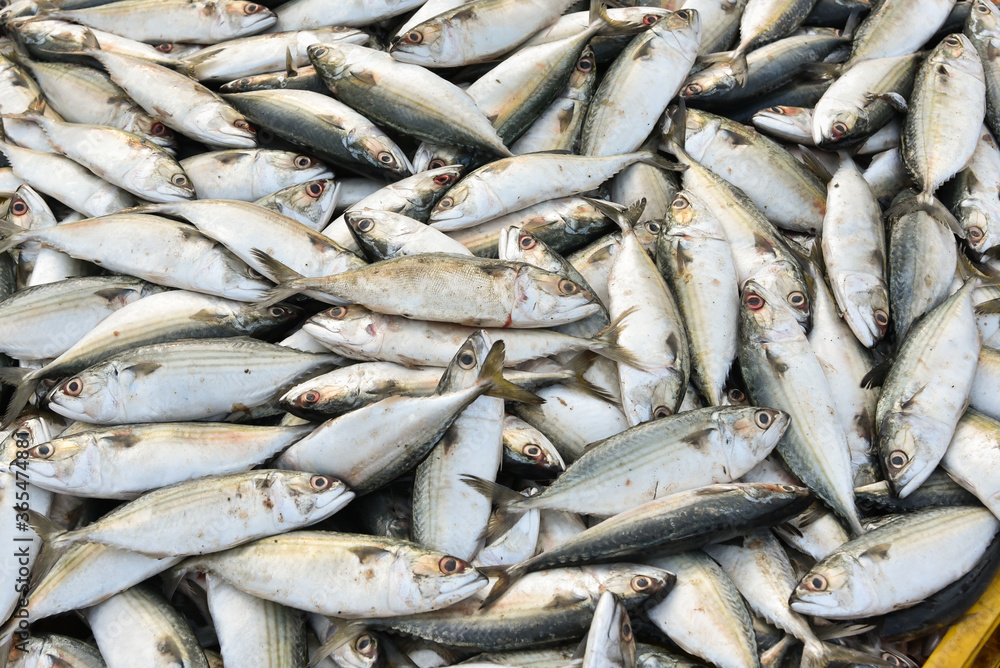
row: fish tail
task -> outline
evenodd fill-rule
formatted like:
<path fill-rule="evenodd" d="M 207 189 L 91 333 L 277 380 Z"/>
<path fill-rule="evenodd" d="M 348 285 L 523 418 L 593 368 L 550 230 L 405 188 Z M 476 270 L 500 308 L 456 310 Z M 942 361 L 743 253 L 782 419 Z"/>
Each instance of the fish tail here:
<path fill-rule="evenodd" d="M 646 204 L 646 199 L 642 198 L 623 209 L 607 201 L 595 199 L 587 197 L 582 198 L 592 205 L 608 218 L 618 224 L 623 234 L 628 236 L 632 231 L 632 227 L 642 214 Z"/>
<path fill-rule="evenodd" d="M 586 379 L 584 375 L 592 365 L 597 356 L 596 352 L 589 350 L 585 350 L 573 357 L 566 366 L 574 374 L 573 378 L 565 382 L 565 385 L 576 388 L 580 390 L 610 403 L 617 403 L 615 398 L 603 389 Z"/>
<path fill-rule="evenodd" d="M 589 30 L 596 32 L 606 26 L 616 30 L 632 31 L 630 25 L 626 22 L 617 21 L 611 18 L 607 11 L 607 7 L 602 0 L 590 0 L 589 11 Z"/>
<path fill-rule="evenodd" d="M 20 367 L 0 368 L 0 383 L 16 387 L 15 393 L 11 399 L 4 416 L 2 426 L 5 428 L 15 421 L 22 410 L 28 403 L 40 383 L 40 378 L 35 374 L 34 370 Z"/>
<path fill-rule="evenodd" d="M 633 306 L 620 314 L 593 338 L 595 346 L 590 349 L 594 352 L 615 362 L 625 364 L 641 370 L 642 365 L 632 353 L 618 344 L 618 338 L 626 325 L 625 320 L 636 312 L 637 307 Z"/>
<path fill-rule="evenodd" d="M 966 234 L 964 229 L 952 213 L 930 191 L 923 191 L 915 197 L 905 200 L 889 209 L 885 214 L 885 218 L 897 218 L 918 211 L 923 211 L 929 214 L 942 225 L 946 227 L 955 235 L 965 240 Z"/>
<path fill-rule="evenodd" d="M 41 513 L 28 509 L 28 522 L 41 539 L 54 550 L 61 550 L 80 541 L 80 531 L 68 531 Z"/>
<path fill-rule="evenodd" d="M 0 253 L 6 252 L 31 238 L 31 231 L 26 231 L 14 224 L 0 219 L 0 234 L 6 237 L 0 244 Z"/>
<path fill-rule="evenodd" d="M 495 482 L 487 480 L 471 475 L 463 475 L 459 478 L 466 484 L 498 506 L 496 511 L 491 516 L 485 528 L 479 538 L 491 542 L 511 529 L 530 507 L 523 507 L 531 500 L 514 491 Z"/>
<path fill-rule="evenodd" d="M 480 607 L 482 609 L 489 607 L 506 593 L 514 583 L 526 574 L 527 570 L 523 562 L 498 573 L 496 582 L 484 600 Z"/>
<path fill-rule="evenodd" d="M 496 341 L 490 350 L 484 362 L 477 381 L 486 385 L 486 395 L 518 402 L 532 404 L 539 404 L 545 402 L 542 398 L 533 393 L 510 382 L 503 377 L 503 371 L 505 348 L 503 341 Z"/>
<path fill-rule="evenodd" d="M 835 644 L 815 640 L 810 642 L 806 642 L 801 657 L 800 668 L 820 668 L 831 665 L 849 665 L 882 666 L 889 667 L 895 665 L 876 656 Z"/>
<path fill-rule="evenodd" d="M 284 283 L 299 279 L 305 278 L 305 277 L 289 267 L 258 248 L 251 248 L 250 253 L 254 258 L 258 262 L 265 266 L 269 273 L 272 274 L 279 283 Z"/>

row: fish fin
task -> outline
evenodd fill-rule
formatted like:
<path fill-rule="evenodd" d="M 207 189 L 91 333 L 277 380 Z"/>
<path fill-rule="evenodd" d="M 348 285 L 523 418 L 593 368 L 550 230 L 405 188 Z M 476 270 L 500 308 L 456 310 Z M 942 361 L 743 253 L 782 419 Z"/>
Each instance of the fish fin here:
<path fill-rule="evenodd" d="M 91 30 L 85 29 L 82 36 L 82 42 L 85 52 L 89 50 L 100 51 L 102 48 L 98 40 Z"/>
<path fill-rule="evenodd" d="M 832 640 L 860 635 L 876 628 L 874 624 L 830 624 L 832 625 L 816 628 L 816 635 L 822 640 Z"/>
<path fill-rule="evenodd" d="M 861 381 L 861 388 L 870 389 L 874 387 L 881 387 L 895 359 L 889 358 L 877 365 L 864 375 Z"/>
<path fill-rule="evenodd" d="M 965 231 L 955 217 L 932 193 L 923 192 L 914 197 L 906 200 L 890 208 L 885 214 L 885 218 L 897 218 L 921 210 L 929 214 L 942 225 L 948 228 L 955 235 L 965 240 L 966 235 Z"/>
<path fill-rule="evenodd" d="M 222 315 L 209 309 L 202 309 L 190 316 L 190 320 L 197 322 L 209 323 L 216 324 L 220 323 L 225 319 Z"/>
<path fill-rule="evenodd" d="M 821 503 L 814 503 L 808 508 L 796 517 L 796 529 L 800 530 L 811 525 L 826 515 L 826 507 Z"/>
<path fill-rule="evenodd" d="M 979 304 L 975 306 L 974 310 L 977 315 L 995 314 L 1000 313 L 1000 298 L 996 298 Z"/>
<path fill-rule="evenodd" d="M 38 386 L 40 378 L 34 374 L 34 370 L 21 367 L 0 368 L 0 383 L 16 387 L 15 392 L 8 405 L 3 420 L 2 428 L 5 428 L 15 421 L 22 410 L 28 403 Z"/>
<path fill-rule="evenodd" d="M 829 77 L 839 77 L 844 70 L 843 64 L 822 62 L 801 63 L 800 68 L 802 72 L 818 76 Z"/>
<path fill-rule="evenodd" d="M 861 21 L 861 7 L 852 11 L 848 17 L 844 27 L 840 33 L 841 38 L 849 42 L 853 41 L 855 33 Z"/>
<path fill-rule="evenodd" d="M 275 278 L 278 285 L 265 293 L 265 299 L 257 304 L 262 307 L 270 306 L 279 302 L 284 301 L 308 288 L 300 284 L 308 279 L 257 248 L 252 248 L 250 252 L 253 257 L 264 266 Z"/>
<path fill-rule="evenodd" d="M 568 362 L 567 368 L 574 373 L 574 378 L 564 383 L 566 386 L 573 387 L 610 403 L 617 403 L 614 397 L 600 387 L 585 379 L 583 375 L 592 365 L 597 356 L 595 352 L 587 350 L 576 355 Z"/>
<path fill-rule="evenodd" d="M 136 363 L 123 368 L 122 371 L 129 371 L 136 377 L 147 375 L 154 372 L 163 366 L 161 363 L 151 362 L 145 362 L 143 363 Z"/>
<path fill-rule="evenodd" d="M 170 67 L 176 71 L 190 78 L 197 80 L 197 76 L 195 68 L 193 65 L 182 60 L 176 60 Z"/>
<path fill-rule="evenodd" d="M 28 509 L 28 521 L 31 526 L 43 541 L 53 549 L 60 551 L 78 541 L 75 540 L 77 532 L 68 531 L 54 522 L 46 516 L 33 510 Z"/>
<path fill-rule="evenodd" d="M 608 218 L 618 224 L 624 235 L 630 234 L 632 230 L 632 226 L 641 214 L 646 202 L 645 197 L 626 208 L 622 208 L 618 205 L 604 200 L 600 200 L 587 197 L 583 197 L 583 199 L 592 205 Z M 634 220 L 631 216 L 635 216 Z"/>
<path fill-rule="evenodd" d="M 833 176 L 826 167 L 819 159 L 815 153 L 810 148 L 800 144 L 798 146 L 802 161 L 807 168 L 827 184 L 832 180 Z"/>
<path fill-rule="evenodd" d="M 670 161 L 658 155 L 654 152 L 650 152 L 638 161 L 642 163 L 667 171 L 680 172 L 687 170 L 688 166 L 684 164 Z"/>
<path fill-rule="evenodd" d="M 629 351 L 617 343 L 619 336 L 626 325 L 625 320 L 637 312 L 638 307 L 632 306 L 620 314 L 603 329 L 594 336 L 593 341 L 600 342 L 600 347 L 595 347 L 590 350 L 600 355 L 615 362 L 625 364 L 639 370 L 645 370 L 644 365 Z"/>
<path fill-rule="evenodd" d="M 30 239 L 33 231 L 27 231 L 12 223 L 0 219 L 0 234 L 6 237 L 0 245 L 0 253 L 4 253 Z"/>
<path fill-rule="evenodd" d="M 356 620 L 347 622 L 343 624 L 338 624 L 337 630 L 311 655 L 307 664 L 307 668 L 311 668 L 331 654 L 338 648 L 346 644 L 353 642 L 368 630 L 364 621 Z"/>
<path fill-rule="evenodd" d="M 666 151 L 674 154 L 681 162 L 687 164 L 694 161 L 685 149 L 686 124 L 687 112 L 685 99 L 680 97 L 677 105 L 673 111 L 669 111 L 665 114 L 662 131 L 661 145 Z"/>
<path fill-rule="evenodd" d="M 819 668 L 831 665 L 855 665 L 889 667 L 896 665 L 875 656 L 842 646 L 819 641 L 805 643 L 802 654 L 800 668 Z"/>
<path fill-rule="evenodd" d="M 504 341 L 497 341 L 493 345 L 486 358 L 481 369 L 477 382 L 485 382 L 488 388 L 487 395 L 512 401 L 531 404 L 545 403 L 543 399 L 535 394 L 510 382 L 503 377 L 505 346 Z"/>
<path fill-rule="evenodd" d="M 349 74 L 355 79 L 363 84 L 370 86 L 377 86 L 375 76 L 368 72 L 360 72 L 350 71 Z"/>
<path fill-rule="evenodd" d="M 290 77 L 294 77 L 298 75 L 294 64 L 294 60 L 291 54 L 290 47 L 286 47 L 285 60 L 285 70 L 286 76 Z"/>
<path fill-rule="evenodd" d="M 867 93 L 864 98 L 867 105 L 877 100 L 883 101 L 890 105 L 894 110 L 900 113 L 907 113 L 908 107 L 906 100 L 903 96 L 895 92 L 886 92 L 882 93 Z"/>
<path fill-rule="evenodd" d="M 270 273 L 276 277 L 282 283 L 289 281 L 305 278 L 300 274 L 258 248 L 251 248 L 250 253 L 255 259 L 267 268 Z"/>
<path fill-rule="evenodd" d="M 803 533 L 799 529 L 799 528 L 787 521 L 776 525 L 776 527 L 794 537 L 799 538 L 804 538 Z"/>

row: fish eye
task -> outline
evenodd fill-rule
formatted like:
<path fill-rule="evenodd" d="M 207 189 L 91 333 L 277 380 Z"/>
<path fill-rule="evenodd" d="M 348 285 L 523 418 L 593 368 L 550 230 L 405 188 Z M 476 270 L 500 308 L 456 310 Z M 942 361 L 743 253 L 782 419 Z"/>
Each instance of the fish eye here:
<path fill-rule="evenodd" d="M 671 208 L 677 210 L 682 210 L 690 206 L 690 201 L 683 195 L 678 194 L 671 203 Z"/>
<path fill-rule="evenodd" d="M 789 303 L 794 307 L 801 309 L 806 305 L 806 300 L 805 295 L 801 292 L 796 291 L 789 294 L 788 299 Z"/>
<path fill-rule="evenodd" d="M 528 444 L 522 449 L 522 454 L 528 457 L 536 460 L 540 460 L 542 458 L 543 452 L 542 448 L 536 444 Z"/>
<path fill-rule="evenodd" d="M 580 292 L 580 287 L 575 283 L 567 279 L 561 279 L 557 286 L 560 293 L 564 295 L 572 295 Z"/>
<path fill-rule="evenodd" d="M 691 83 L 684 87 L 684 91 L 683 92 L 684 96 L 691 96 L 696 95 L 702 93 L 704 89 L 702 85 L 695 83 Z"/>
<path fill-rule="evenodd" d="M 661 228 L 660 224 L 653 222 L 647 222 L 645 226 L 648 232 L 652 234 L 658 234 Z"/>
<path fill-rule="evenodd" d="M 647 26 L 647 27 L 653 25 L 660 17 L 656 15 L 651 14 L 643 15 L 642 21 L 642 25 Z"/>
<path fill-rule="evenodd" d="M 984 233 L 982 229 L 976 226 L 973 226 L 968 229 L 967 234 L 970 241 L 977 243 L 981 241 L 984 237 Z"/>
<path fill-rule="evenodd" d="M 983 3 L 976 3 L 976 11 L 983 14 L 989 14 L 990 12 L 989 8 Z"/>
<path fill-rule="evenodd" d="M 320 393 L 314 389 L 301 394 L 297 403 L 301 406 L 312 405 L 317 403 L 320 401 L 321 397 Z"/>
<path fill-rule="evenodd" d="M 806 588 L 810 590 L 810 591 L 819 592 L 825 591 L 829 585 L 827 578 L 820 574 L 814 574 L 806 578 L 805 582 Z"/>
<path fill-rule="evenodd" d="M 369 218 L 364 218 L 357 221 L 354 227 L 359 231 L 363 233 L 367 233 L 373 229 L 375 225 L 373 220 Z"/>
<path fill-rule="evenodd" d="M 28 454 L 32 457 L 46 459 L 52 456 L 56 449 L 49 443 L 43 443 L 29 450 Z"/>
<path fill-rule="evenodd" d="M 161 43 L 154 48 L 159 51 L 163 53 L 171 53 L 174 49 L 174 44 L 170 43 Z"/>
<path fill-rule="evenodd" d="M 452 175 L 444 174 L 433 177 L 433 181 L 436 185 L 443 186 L 447 185 L 452 182 L 453 178 Z"/>
<path fill-rule="evenodd" d="M 29 206 L 19 197 L 14 199 L 13 203 L 11 205 L 10 209 L 13 214 L 18 216 L 25 215 L 29 210 Z"/>
<path fill-rule="evenodd" d="M 255 3 L 251 3 L 244 6 L 244 13 L 248 15 L 259 13 L 264 9 L 264 7 Z"/>
<path fill-rule="evenodd" d="M 781 484 L 777 487 L 783 491 L 791 493 L 797 492 L 799 489 L 794 486 L 785 484 Z"/>
<path fill-rule="evenodd" d="M 268 313 L 273 317 L 282 317 L 289 314 L 290 312 L 289 310 L 283 307 L 277 306 L 272 306 L 268 309 Z"/>
<path fill-rule="evenodd" d="M 653 581 L 649 577 L 643 576 L 634 576 L 630 582 L 630 586 L 634 591 L 639 592 L 645 591 L 653 586 Z"/>
<path fill-rule="evenodd" d="M 580 58 L 577 64 L 577 69 L 583 72 L 588 72 L 592 70 L 594 66 L 594 60 L 592 56 L 588 54 Z"/>
<path fill-rule="evenodd" d="M 325 312 L 331 317 L 338 319 L 342 318 L 348 313 L 348 309 L 343 306 L 335 306 L 329 309 Z"/>
<path fill-rule="evenodd" d="M 521 238 L 519 242 L 519 247 L 525 250 L 529 250 L 537 246 L 537 242 L 534 237 L 525 233 Z"/>
<path fill-rule="evenodd" d="M 755 424 L 762 429 L 766 430 L 773 422 L 772 416 L 766 411 L 760 410 L 755 413 L 754 420 Z"/>
<path fill-rule="evenodd" d="M 457 361 L 459 366 L 464 369 L 470 369 L 474 367 L 476 361 L 475 357 L 472 352 L 467 351 L 463 351 L 458 357 Z"/>
<path fill-rule="evenodd" d="M 181 174 L 175 174 L 171 179 L 171 183 L 176 186 L 183 187 L 189 185 L 189 180 L 185 175 Z"/>
<path fill-rule="evenodd" d="M 662 405 L 655 408 L 652 413 L 652 417 L 655 419 L 659 419 L 663 418 L 668 417 L 673 413 L 668 407 Z"/>
<path fill-rule="evenodd" d="M 150 133 L 154 136 L 162 136 L 166 135 L 168 131 L 165 125 L 159 122 L 155 122 L 150 128 Z"/>
<path fill-rule="evenodd" d="M 332 481 L 329 477 L 320 475 L 311 477 L 309 483 L 312 488 L 317 491 L 323 491 L 332 486 Z"/>
<path fill-rule="evenodd" d="M 693 12 L 689 9 L 684 9 L 675 13 L 688 20 L 691 20 L 693 17 Z"/>
<path fill-rule="evenodd" d="M 382 151 L 377 154 L 377 158 L 381 163 L 386 164 L 394 164 L 395 160 L 394 156 L 390 153 L 386 151 Z"/>
<path fill-rule="evenodd" d="M 451 208 L 454 204 L 454 199 L 451 197 L 444 197 L 438 204 L 439 207 L 444 209 Z"/>
<path fill-rule="evenodd" d="M 439 560 L 438 565 L 439 569 L 443 574 L 448 575 L 456 574 L 464 572 L 467 568 L 467 564 L 461 560 L 450 556 L 444 556 Z"/>
<path fill-rule="evenodd" d="M 255 133 L 255 129 L 244 119 L 239 119 L 233 122 L 233 126 L 241 130 L 248 132 Z"/>
<path fill-rule="evenodd" d="M 62 391 L 68 395 L 74 397 L 78 396 L 83 391 L 83 381 L 79 378 L 73 378 L 63 384 Z"/>
<path fill-rule="evenodd" d="M 746 396 L 744 392 L 738 388 L 731 388 L 727 393 L 728 398 L 735 403 L 742 403 L 746 400 Z"/>
<path fill-rule="evenodd" d="M 321 182 L 313 182 L 308 185 L 305 190 L 306 194 L 311 197 L 317 198 L 324 192 L 325 188 Z"/>
<path fill-rule="evenodd" d="M 633 634 L 631 626 L 626 620 L 622 625 L 621 632 L 621 637 L 626 643 L 631 642 L 633 638 Z"/>
<path fill-rule="evenodd" d="M 832 128 L 835 139 L 839 139 L 843 135 L 847 133 L 849 129 L 845 123 L 839 121 L 832 124 L 831 128 Z"/>
<path fill-rule="evenodd" d="M 437 158 L 430 161 L 428 165 L 429 169 L 438 169 L 447 165 L 444 160 L 440 158 Z M 435 178 L 435 182 L 437 182 L 441 185 L 445 185 L 440 183 Z"/>
<path fill-rule="evenodd" d="M 882 309 L 874 311 L 874 318 L 876 323 L 883 331 L 886 329 L 889 322 L 889 318 L 886 312 Z"/>
<path fill-rule="evenodd" d="M 248 264 L 247 269 L 247 275 L 255 279 L 260 279 L 264 278 L 263 274 L 262 274 L 252 267 L 251 268 Z"/>
<path fill-rule="evenodd" d="M 880 656 L 881 659 L 890 663 L 895 666 L 904 666 L 900 658 L 887 651 L 883 651 Z"/>
<path fill-rule="evenodd" d="M 909 456 L 901 450 L 893 450 L 888 457 L 888 463 L 891 469 L 897 471 L 903 468 L 909 462 Z"/>
<path fill-rule="evenodd" d="M 294 158 L 293 163 L 295 167 L 302 169 L 308 168 L 314 164 L 313 159 L 307 156 L 303 155 L 299 155 Z"/>
<path fill-rule="evenodd" d="M 410 44 L 418 45 L 422 43 L 423 39 L 423 34 L 419 31 L 413 30 L 407 33 L 403 41 Z"/>
<path fill-rule="evenodd" d="M 376 648 L 375 640 L 367 633 L 360 636 L 355 643 L 355 649 L 360 653 L 366 656 L 374 656 Z"/>
<path fill-rule="evenodd" d="M 955 35 L 951 35 L 944 39 L 944 43 L 949 46 L 953 47 L 961 45 L 961 41 Z"/>
<path fill-rule="evenodd" d="M 745 305 L 751 310 L 755 311 L 761 309 L 765 304 L 764 299 L 758 295 L 750 292 L 744 300 Z"/>
<path fill-rule="evenodd" d="M 319 47 L 311 49 L 311 55 L 318 57 L 322 57 L 326 56 L 329 50 L 325 47 Z"/>

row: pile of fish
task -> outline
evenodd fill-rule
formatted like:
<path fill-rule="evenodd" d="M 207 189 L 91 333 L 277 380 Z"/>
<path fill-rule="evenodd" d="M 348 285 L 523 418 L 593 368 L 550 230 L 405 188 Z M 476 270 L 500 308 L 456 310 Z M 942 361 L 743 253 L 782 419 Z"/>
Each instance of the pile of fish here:
<path fill-rule="evenodd" d="M 920 665 L 990 584 L 1000 564 L 1000 6 L 984 0 L 671 0 L 601 4 L 567 0 L 0 0 L 0 375 L 5 413 L 0 441 L 0 666 L 239 668 L 505 666 L 518 668 L 716 666 L 720 668 Z"/>

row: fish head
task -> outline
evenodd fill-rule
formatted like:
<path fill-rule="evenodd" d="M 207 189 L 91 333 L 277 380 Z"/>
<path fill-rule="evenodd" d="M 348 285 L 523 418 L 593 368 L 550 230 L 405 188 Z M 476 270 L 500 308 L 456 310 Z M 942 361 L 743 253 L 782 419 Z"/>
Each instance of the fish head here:
<path fill-rule="evenodd" d="M 218 3 L 215 18 L 210 27 L 210 34 L 214 40 L 222 41 L 262 31 L 271 26 L 277 22 L 277 15 L 261 4 L 252 2 L 236 1 L 237 2 Z"/>
<path fill-rule="evenodd" d="M 727 457 L 731 466 L 742 465 L 752 467 L 765 458 L 775 447 L 790 424 L 790 416 L 786 412 L 770 408 L 747 407 L 723 409 L 717 412 L 722 421 L 727 422 L 733 438 L 724 438 Z"/>
<path fill-rule="evenodd" d="M 94 484 L 101 480 L 100 451 L 98 440 L 93 433 L 83 433 L 35 445 L 28 452 L 28 467 L 31 475 L 55 480 L 60 486 L 71 489 L 84 484 Z M 113 448 L 116 442 L 113 438 L 108 441 Z"/>
<path fill-rule="evenodd" d="M 565 463 L 557 450 L 545 436 L 536 429 L 514 418 L 509 417 L 504 420 L 503 436 L 504 458 L 510 460 L 523 467 L 527 467 L 532 470 L 539 470 L 554 476 L 565 470 Z"/>
<path fill-rule="evenodd" d="M 550 271 L 558 272 L 561 268 L 558 262 L 553 260 L 552 252 L 546 244 L 519 225 L 513 225 L 499 231 L 498 253 L 499 259 L 522 262 Z"/>
<path fill-rule="evenodd" d="M 650 31 L 669 45 L 672 50 L 682 53 L 694 55 L 699 49 L 701 38 L 701 19 L 698 11 L 691 8 L 686 8 L 669 13 L 651 25 Z"/>
<path fill-rule="evenodd" d="M 648 220 L 634 223 L 632 227 L 633 236 L 639 244 L 651 258 L 655 260 L 656 250 L 660 232 L 663 227 L 663 221 Z"/>
<path fill-rule="evenodd" d="M 427 226 L 416 220 L 400 214 L 366 209 L 344 212 L 344 219 L 356 241 L 368 256 L 374 260 L 388 259 L 397 256 L 413 236 L 426 230 Z"/>
<path fill-rule="evenodd" d="M 391 602 L 398 607 L 398 614 L 404 614 L 418 607 L 426 609 L 429 603 L 436 609 L 448 606 L 469 597 L 487 584 L 488 578 L 466 561 L 453 556 L 406 545 L 395 551 L 395 560 L 391 568 L 390 580 Z"/>
<path fill-rule="evenodd" d="M 205 104 L 191 114 L 189 118 L 190 125 L 194 128 L 190 133 L 193 138 L 201 140 L 210 145 L 224 146 L 232 148 L 256 148 L 258 144 L 256 130 L 243 115 L 227 104 Z"/>
<path fill-rule="evenodd" d="M 576 100 L 589 101 L 593 88 L 596 82 L 596 57 L 589 44 L 580 55 L 567 83 L 565 97 Z"/>
<path fill-rule="evenodd" d="M 392 43 L 389 50 L 390 55 L 399 62 L 421 65 L 451 63 L 463 60 L 462 35 L 453 26 L 450 20 L 445 18 L 435 18 L 413 27 Z"/>
<path fill-rule="evenodd" d="M 7 23 L 14 19 L 22 17 L 37 15 L 40 11 L 36 0 L 4 0 L 0 5 L 0 24 Z"/>
<path fill-rule="evenodd" d="M 973 196 L 964 199 L 958 206 L 957 217 L 966 233 L 966 242 L 974 250 L 979 253 L 985 253 L 1000 245 L 1000 228 L 996 221 L 1000 220 L 1000 202 L 994 203 L 992 199 Z"/>
<path fill-rule="evenodd" d="M 684 83 L 680 92 L 681 97 L 688 100 L 708 99 L 731 90 L 737 86 L 737 80 L 733 68 L 729 63 L 719 62 L 712 65 L 691 75 Z"/>
<path fill-rule="evenodd" d="M 480 212 L 495 210 L 498 206 L 502 207 L 499 199 L 488 185 L 480 183 L 481 187 L 473 188 L 460 182 L 448 190 L 443 198 L 439 200 L 430 213 L 429 220 L 430 224 L 440 223 L 447 224 L 449 229 L 464 219 L 471 219 L 476 220 L 481 217 Z"/>
<path fill-rule="evenodd" d="M 0 442 L 0 471 L 9 472 L 14 459 L 27 457 L 28 450 L 38 444 L 51 441 L 53 429 L 49 425 L 49 419 L 42 416 L 22 413 L 10 426 L 10 430 Z"/>
<path fill-rule="evenodd" d="M 335 85 L 336 81 L 348 73 L 352 60 L 350 46 L 356 46 L 341 42 L 336 43 L 312 44 L 306 50 L 312 64 L 321 75 L 324 80 Z"/>
<path fill-rule="evenodd" d="M 755 127 L 779 138 L 802 143 L 813 136 L 813 125 L 814 114 L 812 109 L 780 105 L 763 109 L 756 112 L 752 118 L 752 122 Z"/>
<path fill-rule="evenodd" d="M 947 36 L 936 46 L 927 59 L 927 63 L 934 63 L 937 73 L 947 76 L 948 69 L 953 69 L 977 76 L 981 81 L 984 77 L 982 63 L 974 46 L 967 36 L 961 33 L 954 33 Z M 970 11 L 970 15 L 975 12 Z"/>
<path fill-rule="evenodd" d="M 731 383 L 727 383 L 723 388 L 721 395 L 721 405 L 728 406 L 749 406 L 749 399 L 745 390 Z"/>
<path fill-rule="evenodd" d="M 853 611 L 869 609 L 876 600 L 876 585 L 861 563 L 848 553 L 840 552 L 829 556 L 817 564 L 800 580 L 789 600 L 791 609 L 801 614 L 834 619 L 841 617 L 845 611 L 849 614 Z"/>
<path fill-rule="evenodd" d="M 756 280 L 752 278 L 746 281 L 743 286 L 739 311 L 740 323 L 740 330 L 747 339 L 755 342 L 804 338 L 802 328 L 791 309 L 784 300 L 780 299 Z"/>
<path fill-rule="evenodd" d="M 302 329 L 327 345 L 347 348 L 351 350 L 362 350 L 374 354 L 380 349 L 391 326 L 391 320 L 385 316 L 371 311 L 361 305 L 337 305 L 309 318 Z"/>
<path fill-rule="evenodd" d="M 811 324 L 811 307 L 806 284 L 798 267 L 793 265 L 789 262 L 777 261 L 763 267 L 751 275 L 751 279 L 770 294 L 778 297 L 801 327 L 804 332 L 808 332 Z"/>
<path fill-rule="evenodd" d="M 255 303 L 241 303 L 233 309 L 234 318 L 242 333 L 249 335 L 255 335 L 277 330 L 289 325 L 298 319 L 302 313 L 301 308 L 282 303 L 266 306 L 261 306 Z"/>
<path fill-rule="evenodd" d="M 368 631 L 362 630 L 346 638 L 344 642 L 333 650 L 329 655 L 335 665 L 353 668 L 372 668 L 381 664 L 383 658 L 377 635 Z"/>
<path fill-rule="evenodd" d="M 880 457 L 886 477 L 897 497 L 904 498 L 913 492 L 931 475 L 941 455 L 933 453 L 933 444 L 950 443 L 953 430 L 943 424 L 930 418 L 924 418 L 914 412 L 902 411 L 893 411 L 887 415 L 878 429 Z"/>
<path fill-rule="evenodd" d="M 888 289 L 883 279 L 870 274 L 850 273 L 841 277 L 840 290 L 845 299 L 843 317 L 854 334 L 866 348 L 870 348 L 883 338 L 888 330 L 890 322 L 889 315 L 890 311 Z"/>
<path fill-rule="evenodd" d="M 266 161 L 271 169 L 280 174 L 282 178 L 295 183 L 300 183 L 320 179 L 329 179 L 333 177 L 332 171 L 323 163 L 311 156 L 287 151 L 267 151 L 261 153 L 260 157 Z"/>
<path fill-rule="evenodd" d="M 330 221 L 339 196 L 339 184 L 335 184 L 333 180 L 328 178 L 321 178 L 298 184 L 280 191 L 273 200 L 277 207 L 279 212 L 286 216 L 293 213 L 313 221 L 313 229 L 321 229 Z"/>
<path fill-rule="evenodd" d="M 177 148 L 177 136 L 174 131 L 155 118 L 142 114 L 134 114 L 123 129 L 143 137 L 171 153 L 175 152 Z"/>
<path fill-rule="evenodd" d="M 39 229 L 51 227 L 57 224 L 57 220 L 42 197 L 32 188 L 27 184 L 22 184 L 17 189 L 9 204 L 6 220 L 25 230 Z"/>
<path fill-rule="evenodd" d="M 676 580 L 676 575 L 666 570 L 644 565 L 625 563 L 618 563 L 605 566 L 583 567 L 583 570 L 598 582 L 600 591 L 611 591 L 629 607 L 636 602 L 648 599 L 657 600 L 668 593 Z"/>
<path fill-rule="evenodd" d="M 576 321 L 600 311 L 603 307 L 593 293 L 574 282 L 559 275 L 523 263 L 519 269 L 514 283 L 515 301 L 510 317 L 511 322 L 523 326 L 531 326 L 563 324 Z"/>
<path fill-rule="evenodd" d="M 360 161 L 368 163 L 385 170 L 398 177 L 410 176 L 413 172 L 413 166 L 401 149 L 386 136 L 373 127 L 352 128 L 349 132 L 345 144 L 354 157 Z"/>
<path fill-rule="evenodd" d="M 979 41 L 989 40 L 992 36 L 1000 38 L 1000 8 L 990 0 L 974 0 L 973 4 L 968 17 L 966 27 L 968 34 Z"/>
<path fill-rule="evenodd" d="M 821 110 L 817 110 L 814 115 L 812 130 L 813 140 L 817 147 L 822 148 L 837 144 L 853 138 L 861 129 L 859 116 L 855 111 L 847 110 L 841 110 L 830 113 L 825 113 Z"/>
<path fill-rule="evenodd" d="M 135 378 L 137 372 L 128 361 L 113 360 L 93 366 L 55 386 L 46 397 L 51 410 L 65 417 L 91 423 L 108 423 L 114 421 L 121 421 L 120 398 L 123 394 L 122 389 L 127 387 Z"/>
<path fill-rule="evenodd" d="M 476 153 L 462 147 L 422 142 L 414 153 L 413 164 L 415 173 L 427 172 L 431 170 L 436 170 L 448 166 L 467 168 L 478 159 Z"/>
<path fill-rule="evenodd" d="M 272 512 L 287 521 L 300 522 L 316 522 L 330 516 L 342 508 L 354 498 L 355 494 L 341 481 L 328 475 L 314 474 L 292 471 L 272 471 L 259 479 L 258 486 L 268 486 L 263 491 L 265 496 L 271 504 Z"/>
<path fill-rule="evenodd" d="M 194 184 L 183 170 L 171 159 L 156 160 L 156 163 L 152 166 L 151 172 L 143 182 L 145 189 L 152 185 L 154 190 L 160 197 L 160 201 L 168 202 L 189 200 L 196 198 L 196 194 Z"/>
<path fill-rule="evenodd" d="M 438 384 L 436 392 L 440 394 L 448 392 L 455 392 L 475 384 L 493 344 L 491 338 L 485 330 L 478 330 L 469 336 L 460 347 L 445 370 Z"/>

